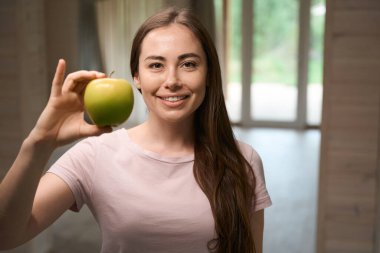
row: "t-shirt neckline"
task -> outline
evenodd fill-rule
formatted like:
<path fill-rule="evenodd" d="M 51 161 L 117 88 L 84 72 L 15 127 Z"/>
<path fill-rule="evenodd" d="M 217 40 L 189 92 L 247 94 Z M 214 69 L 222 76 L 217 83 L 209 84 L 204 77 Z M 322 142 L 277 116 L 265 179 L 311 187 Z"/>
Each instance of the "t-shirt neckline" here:
<path fill-rule="evenodd" d="M 193 162 L 194 160 L 194 156 L 193 154 L 181 156 L 167 156 L 157 153 L 153 151 L 147 150 L 142 147 L 133 141 L 129 136 L 127 129 L 123 128 L 122 127 L 123 133 L 124 131 L 123 135 L 128 144 L 131 146 L 133 151 L 138 154 L 156 160 L 167 163 L 176 163 L 174 164 L 180 163 L 184 163 Z"/>

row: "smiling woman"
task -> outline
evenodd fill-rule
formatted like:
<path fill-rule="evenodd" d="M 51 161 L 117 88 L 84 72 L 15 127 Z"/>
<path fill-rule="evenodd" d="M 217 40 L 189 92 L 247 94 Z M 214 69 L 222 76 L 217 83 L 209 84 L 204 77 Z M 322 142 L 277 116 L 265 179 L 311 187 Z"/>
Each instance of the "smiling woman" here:
<path fill-rule="evenodd" d="M 134 128 L 113 130 L 110 126 L 100 127 L 87 124 L 83 119 L 83 95 L 80 91 L 92 80 L 106 77 L 103 73 L 95 71 L 76 71 L 65 77 L 65 61 L 59 60 L 49 101 L 33 130 L 25 141 L 14 164 L 1 184 L 0 195 L 0 240 L 8 243 L 1 248 L 10 248 L 25 242 L 49 226 L 66 210 L 78 211 L 86 204 L 95 216 L 102 233 L 102 252 L 121 252 L 125 253 L 152 252 L 170 253 L 179 252 L 262 253 L 264 209 L 272 204 L 266 188 L 261 158 L 251 146 L 234 138 L 223 96 L 221 73 L 216 50 L 209 35 L 203 26 L 190 11 L 171 8 L 157 13 L 143 23 L 134 38 L 131 54 L 131 71 L 135 84 L 139 88 L 149 110 L 148 119 Z M 43 168 L 55 148 L 83 137 L 87 137 L 66 152 L 48 171 L 40 180 Z"/>
<path fill-rule="evenodd" d="M 262 199 L 258 196 L 259 188 L 266 194 L 265 184 L 261 180 L 263 176 L 261 162 L 258 156 L 251 161 L 241 153 L 241 142 L 237 147 L 233 136 L 226 109 L 223 95 L 219 62 L 215 48 L 210 37 L 202 25 L 189 12 L 170 9 L 152 17 L 145 22 L 137 33 L 132 47 L 131 60 L 131 72 L 138 85 L 142 85 L 143 80 L 142 76 L 146 66 L 141 62 L 149 58 L 151 51 L 156 55 L 157 44 L 159 45 L 157 51 L 163 53 L 156 58 L 151 65 L 147 64 L 149 74 L 149 66 L 154 66 L 154 71 L 160 74 L 160 79 L 152 96 L 162 90 L 172 90 L 176 92 L 189 91 L 189 99 L 192 99 L 192 93 L 196 96 L 194 100 L 200 99 L 204 90 L 204 97 L 197 109 L 196 103 L 185 103 L 196 109 L 194 115 L 184 121 L 177 121 L 178 131 L 170 123 L 169 132 L 158 135 L 153 134 L 154 138 L 161 139 L 163 134 L 170 138 L 182 135 L 181 139 L 187 135 L 195 139 L 189 141 L 193 146 L 195 158 L 194 165 L 194 174 L 198 184 L 209 199 L 213 213 L 217 238 L 208 242 L 208 249 L 214 248 L 219 252 L 261 252 L 263 215 L 261 211 L 249 218 L 250 214 L 249 209 L 256 202 L 255 198 Z M 182 70 L 181 58 L 189 53 L 198 57 L 189 57 L 190 61 L 184 62 L 192 68 Z M 153 119 L 159 109 L 153 114 L 150 126 L 157 125 L 153 129 L 160 126 L 163 118 Z M 262 206 L 257 210 L 270 205 L 270 199 L 268 195 Z M 147 143 L 147 147 L 153 148 L 151 142 L 142 141 L 146 136 L 140 137 L 141 144 Z M 253 169 L 258 167 L 260 171 L 245 170 L 246 166 Z M 237 212 L 229 211 L 230 207 L 235 205 Z M 259 163 L 253 166 L 253 160 Z M 211 166 L 215 170 L 210 170 L 207 166 Z M 252 220 L 255 225 L 251 228 Z M 226 231 L 234 231 L 233 234 Z M 252 233 L 254 238 L 252 242 Z"/>

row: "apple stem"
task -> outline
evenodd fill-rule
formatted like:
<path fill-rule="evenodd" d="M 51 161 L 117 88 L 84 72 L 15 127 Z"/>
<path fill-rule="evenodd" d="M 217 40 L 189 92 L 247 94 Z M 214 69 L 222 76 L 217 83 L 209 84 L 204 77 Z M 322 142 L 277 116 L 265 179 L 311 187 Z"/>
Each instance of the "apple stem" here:
<path fill-rule="evenodd" d="M 111 78 L 111 77 L 114 73 L 115 71 L 114 70 L 109 74 L 109 78 Z"/>

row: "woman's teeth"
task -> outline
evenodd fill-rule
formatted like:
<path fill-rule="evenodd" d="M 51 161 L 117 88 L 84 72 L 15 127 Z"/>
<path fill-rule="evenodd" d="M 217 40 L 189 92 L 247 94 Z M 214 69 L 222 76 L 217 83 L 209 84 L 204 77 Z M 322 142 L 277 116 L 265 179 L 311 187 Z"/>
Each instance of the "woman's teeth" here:
<path fill-rule="evenodd" d="M 162 99 L 166 101 L 175 102 L 183 99 L 187 96 L 176 96 L 174 97 L 163 97 Z"/>

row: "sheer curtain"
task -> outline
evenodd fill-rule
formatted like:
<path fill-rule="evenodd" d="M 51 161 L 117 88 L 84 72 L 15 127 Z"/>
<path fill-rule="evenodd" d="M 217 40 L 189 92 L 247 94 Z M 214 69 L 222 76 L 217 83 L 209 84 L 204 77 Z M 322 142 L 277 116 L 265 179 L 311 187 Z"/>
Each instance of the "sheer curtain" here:
<path fill-rule="evenodd" d="M 100 50 L 103 68 L 106 73 L 114 72 L 113 77 L 126 79 L 133 83 L 129 68 L 130 52 L 133 38 L 136 31 L 145 19 L 159 10 L 169 6 L 184 7 L 192 8 L 198 14 L 200 18 L 213 35 L 215 34 L 214 23 L 213 1 L 188 0 L 99 0 L 95 2 L 97 26 Z M 139 92 L 135 88 L 135 104 L 134 109 L 130 118 L 124 126 L 127 127 L 141 123 L 145 118 L 147 114 L 146 107 Z"/>

